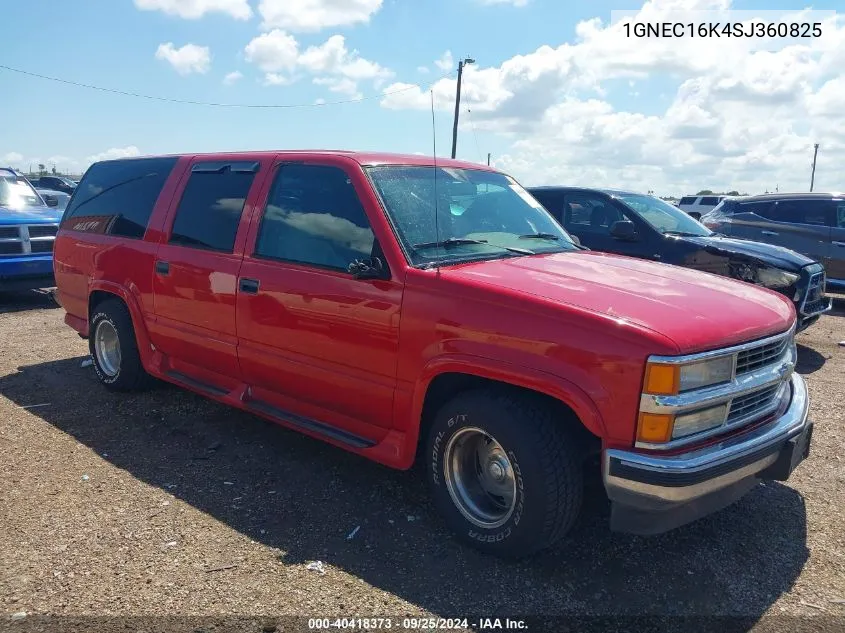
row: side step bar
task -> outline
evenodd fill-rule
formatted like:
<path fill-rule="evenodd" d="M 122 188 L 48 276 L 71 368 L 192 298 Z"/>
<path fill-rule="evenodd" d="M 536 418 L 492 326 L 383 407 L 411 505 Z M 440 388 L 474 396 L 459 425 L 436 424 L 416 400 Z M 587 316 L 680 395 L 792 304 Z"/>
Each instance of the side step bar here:
<path fill-rule="evenodd" d="M 227 395 L 229 391 L 194 379 L 179 372 L 173 371 L 166 371 L 166 375 L 173 380 L 184 385 L 209 394 L 220 397 Z"/>

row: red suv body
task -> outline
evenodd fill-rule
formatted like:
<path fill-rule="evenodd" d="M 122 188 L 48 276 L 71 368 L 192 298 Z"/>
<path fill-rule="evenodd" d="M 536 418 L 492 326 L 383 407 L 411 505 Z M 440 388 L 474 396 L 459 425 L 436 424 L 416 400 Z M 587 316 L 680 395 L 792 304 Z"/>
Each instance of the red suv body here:
<path fill-rule="evenodd" d="M 422 458 L 438 509 L 460 537 L 492 552 L 520 555 L 551 544 L 569 529 L 579 513 L 583 471 L 599 457 L 606 489 L 613 504 L 612 528 L 639 533 L 660 533 L 727 505 L 763 478 L 785 479 L 807 453 L 812 429 L 805 383 L 795 372 L 794 307 L 777 293 L 706 273 L 585 250 L 512 178 L 485 166 L 427 157 L 330 151 L 289 151 L 147 157 L 98 162 L 87 171 L 66 210 L 55 245 L 55 276 L 67 323 L 88 340 L 97 374 L 106 387 L 137 390 L 152 376 L 262 416 L 389 466 L 404 469 Z"/>

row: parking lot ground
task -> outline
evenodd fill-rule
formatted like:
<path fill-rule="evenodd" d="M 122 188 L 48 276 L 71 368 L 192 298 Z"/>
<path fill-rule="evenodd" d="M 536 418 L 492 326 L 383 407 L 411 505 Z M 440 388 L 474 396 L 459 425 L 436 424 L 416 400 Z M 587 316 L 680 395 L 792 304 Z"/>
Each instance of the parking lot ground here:
<path fill-rule="evenodd" d="M 745 629 L 796 632 L 809 622 L 815 630 L 845 631 L 845 346 L 845 300 L 799 337 L 799 371 L 809 380 L 815 429 L 812 453 L 787 484 L 762 484 L 729 509 L 665 535 L 647 538 L 611 533 L 607 527 L 609 508 L 596 472 L 591 478 L 582 519 L 562 543 L 532 559 L 512 563 L 482 555 L 454 541 L 430 506 L 419 472 L 397 472 L 166 384 L 139 395 L 114 395 L 98 385 L 92 367 L 82 367 L 88 344 L 62 323 L 64 313 L 40 293 L 0 296 L 0 617 L 8 626 L 11 614 L 66 616 L 121 616 L 136 615 L 361 617 L 414 615 L 494 617 L 536 615 L 742 615 Z M 308 568 L 320 560 L 324 573 Z"/>

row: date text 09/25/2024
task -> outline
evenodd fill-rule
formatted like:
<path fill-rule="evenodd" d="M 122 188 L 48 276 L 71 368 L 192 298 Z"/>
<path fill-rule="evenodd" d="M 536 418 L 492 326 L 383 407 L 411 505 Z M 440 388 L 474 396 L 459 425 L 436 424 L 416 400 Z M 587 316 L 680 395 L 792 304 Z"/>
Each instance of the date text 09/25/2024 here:
<path fill-rule="evenodd" d="M 364 630 L 392 629 L 403 630 L 524 630 L 529 627 L 525 620 L 506 618 L 436 618 L 414 617 L 393 618 L 387 617 L 373 617 L 369 618 L 308 618 L 308 630 L 329 630 L 333 629 Z"/>
<path fill-rule="evenodd" d="M 706 22 L 699 23 L 667 22 L 626 22 L 623 26 L 626 37 L 645 38 L 769 38 L 820 38 L 822 34 L 822 24 L 818 22 L 811 23 L 785 22 Z"/>

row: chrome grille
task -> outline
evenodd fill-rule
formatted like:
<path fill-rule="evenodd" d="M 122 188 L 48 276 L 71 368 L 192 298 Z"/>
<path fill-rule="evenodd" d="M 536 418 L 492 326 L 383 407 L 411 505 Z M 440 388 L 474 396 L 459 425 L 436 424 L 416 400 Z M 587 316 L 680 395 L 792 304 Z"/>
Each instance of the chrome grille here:
<path fill-rule="evenodd" d="M 825 273 L 822 269 L 822 271 L 812 274 L 808 283 L 807 288 L 802 303 L 801 314 L 805 316 L 811 316 L 826 311 L 830 304 L 829 300 L 825 298 L 825 288 L 826 282 Z"/>
<path fill-rule="evenodd" d="M 8 257 L 35 254 L 52 253 L 55 239 L 58 229 L 58 224 L 39 224 L 34 225 L 4 226 L 0 228 L 0 257 Z"/>
<path fill-rule="evenodd" d="M 783 385 L 775 385 L 758 391 L 735 398 L 731 403 L 726 423 L 730 425 L 740 424 L 751 419 L 757 418 L 776 407 L 779 393 Z"/>
<path fill-rule="evenodd" d="M 737 355 L 736 373 L 738 376 L 758 369 L 774 362 L 782 356 L 790 341 L 790 338 L 784 338 L 757 347 L 741 351 Z"/>

